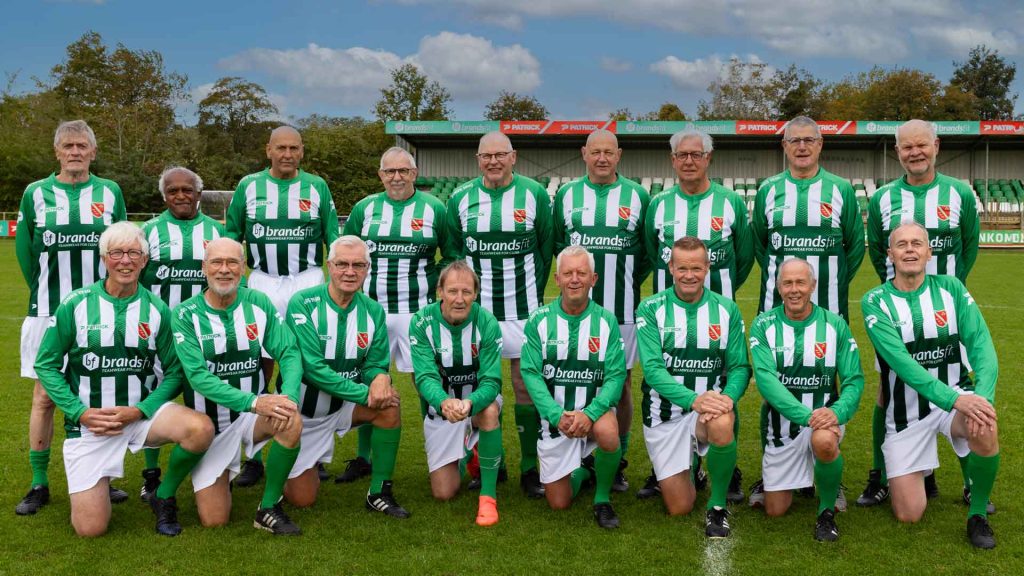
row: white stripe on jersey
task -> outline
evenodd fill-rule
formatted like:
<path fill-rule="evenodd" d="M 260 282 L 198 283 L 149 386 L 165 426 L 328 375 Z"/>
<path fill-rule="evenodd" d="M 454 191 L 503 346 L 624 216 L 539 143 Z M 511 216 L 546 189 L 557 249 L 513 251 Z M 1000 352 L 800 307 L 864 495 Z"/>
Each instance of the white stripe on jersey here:
<path fill-rule="evenodd" d="M 142 393 L 143 383 L 141 379 L 134 375 L 129 375 L 127 379 L 128 383 L 128 406 L 134 406 L 140 402 L 142 398 Z"/>
<path fill-rule="evenodd" d="M 709 318 L 709 305 L 703 305 L 698 308 L 696 316 L 697 318 L 696 334 L 697 346 L 698 349 L 710 349 Z"/>
<path fill-rule="evenodd" d="M 226 352 L 227 348 L 226 331 L 223 323 L 218 315 L 207 312 L 206 317 L 210 324 L 213 343 L 214 345 L 214 353 L 218 355 Z M 201 336 L 207 336 L 201 332 L 201 318 L 197 313 L 193 318 L 195 332 L 201 343 L 202 341 Z"/>
<path fill-rule="evenodd" d="M 605 226 L 618 228 L 619 215 L 618 210 L 621 203 L 622 189 L 621 183 L 608 191 L 605 214 Z M 632 214 L 632 206 L 631 208 L 631 216 Z"/>
<path fill-rule="evenodd" d="M 821 209 L 823 194 L 822 180 L 818 180 L 809 186 L 807 192 L 807 225 L 810 227 L 820 227 L 822 218 Z"/>
<path fill-rule="evenodd" d="M 576 338 L 577 355 L 576 359 L 582 361 L 587 361 L 589 358 L 589 339 L 591 331 L 592 317 L 588 316 L 581 320 L 577 329 Z"/>
<path fill-rule="evenodd" d="M 100 332 L 100 346 L 105 347 L 111 347 L 115 345 L 116 325 L 115 311 L 112 303 L 100 297 L 97 301 L 99 305 L 100 321 L 102 328 Z"/>
<path fill-rule="evenodd" d="M 112 376 L 101 377 L 101 387 L 100 402 L 101 407 L 112 407 L 116 405 L 116 384 L 117 378 Z"/>
<path fill-rule="evenodd" d="M 78 396 L 80 401 L 86 406 L 90 405 L 91 390 L 92 386 L 91 377 L 83 375 L 79 380 L 79 389 Z"/>
<path fill-rule="evenodd" d="M 91 210 L 93 186 L 89 186 L 80 190 L 78 201 L 79 215 L 79 224 L 88 225 L 92 224 L 93 218 Z"/>
<path fill-rule="evenodd" d="M 911 311 L 908 303 L 903 297 L 893 297 L 892 300 L 895 310 L 890 312 L 885 302 L 880 302 L 883 309 L 892 320 L 899 323 L 899 328 L 904 342 L 906 343 L 915 341 L 915 337 Z"/>
<path fill-rule="evenodd" d="M 130 304 L 125 311 L 124 344 L 124 348 L 139 348 L 139 342 L 138 325 L 140 321 L 141 311 L 141 300 L 137 300 Z"/>
<path fill-rule="evenodd" d="M 788 180 L 784 180 L 784 207 L 782 223 L 783 227 L 795 226 L 797 224 L 796 220 L 797 214 L 797 200 L 798 190 L 796 184 Z M 768 222 L 771 223 L 771 218 Z M 769 212 L 769 219 L 771 215 Z"/>
<path fill-rule="evenodd" d="M 440 339 L 441 363 L 443 367 L 450 368 L 454 366 L 454 357 L 453 342 L 451 332 L 444 327 L 439 331 Z"/>
<path fill-rule="evenodd" d="M 851 214 L 847 214 L 843 212 L 844 202 L 843 196 L 837 186 L 833 185 L 831 205 L 832 205 L 832 228 L 841 228 L 843 219 L 847 217 L 852 217 L 861 218 L 859 210 L 851 209 Z"/>

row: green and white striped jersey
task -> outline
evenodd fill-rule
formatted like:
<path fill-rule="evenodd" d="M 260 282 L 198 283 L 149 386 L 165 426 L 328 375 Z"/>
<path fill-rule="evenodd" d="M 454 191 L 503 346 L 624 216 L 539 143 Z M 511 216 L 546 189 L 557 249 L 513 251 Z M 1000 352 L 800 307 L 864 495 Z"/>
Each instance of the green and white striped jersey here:
<path fill-rule="evenodd" d="M 346 401 L 366 406 L 370 383 L 378 375 L 387 373 L 390 366 L 389 343 L 384 309 L 379 304 L 361 292 L 356 292 L 346 308 L 342 308 L 331 298 L 328 285 L 324 284 L 302 290 L 293 295 L 288 305 L 288 324 L 295 335 L 302 358 L 303 370 L 300 398 L 300 409 L 303 416 L 317 418 L 332 414 L 341 409 Z"/>
<path fill-rule="evenodd" d="M 233 196 L 226 215 L 226 235 L 248 245 L 247 263 L 250 268 L 274 276 L 294 275 L 308 269 L 322 267 L 326 246 L 339 237 L 339 228 L 334 202 L 326 183 L 322 178 L 299 170 L 297 176 L 290 180 L 280 180 L 270 176 L 270 170 L 265 170 L 242 178 Z"/>
<path fill-rule="evenodd" d="M 200 293 L 207 284 L 202 269 L 206 243 L 225 235 L 224 227 L 216 220 L 200 212 L 191 220 L 180 220 L 172 216 L 170 211 L 166 211 L 145 223 L 142 228 L 149 245 L 149 261 L 140 282 L 158 296 L 173 309 L 182 302 Z"/>
<path fill-rule="evenodd" d="M 183 394 L 185 405 L 210 417 L 218 434 L 238 418 L 239 413 L 250 411 L 257 396 L 268 392 L 261 365 L 261 348 L 279 362 L 282 379 L 280 394 L 285 394 L 297 403 L 302 369 L 302 362 L 294 337 L 268 297 L 261 292 L 240 287 L 235 301 L 225 310 L 213 308 L 206 301 L 204 292 L 185 301 L 173 311 L 173 326 L 177 352 L 187 379 Z"/>
<path fill-rule="evenodd" d="M 501 389 L 501 357 L 502 335 L 494 315 L 474 302 L 467 319 L 457 326 L 449 324 L 442 316 L 441 303 L 437 302 L 420 309 L 410 322 L 409 333 L 412 361 L 423 414 L 432 419 L 441 417 L 441 403 L 448 398 L 468 399 L 472 401 L 471 414 L 475 415 L 495 401 Z"/>
<path fill-rule="evenodd" d="M 964 284 L 977 256 L 980 238 L 980 227 L 974 195 L 966 184 L 952 177 L 937 173 L 931 183 L 919 186 L 909 186 L 905 176 L 879 189 L 871 198 L 868 211 L 868 248 L 872 263 L 880 279 L 884 282 L 894 277 L 894 270 L 887 254 L 889 236 L 892 230 L 904 223 L 917 222 L 927 229 L 933 256 L 927 266 L 927 274 L 955 275 Z"/>
<path fill-rule="evenodd" d="M 788 318 L 782 306 L 761 314 L 755 319 L 750 332 L 750 345 L 756 383 L 767 408 L 766 427 L 762 429 L 762 446 L 768 442 L 777 447 L 785 446 L 807 425 L 813 410 L 826 406 L 834 412 L 840 425 L 846 424 L 856 412 L 864 386 L 864 378 L 857 345 L 846 322 L 839 316 L 813 304 L 809 317 L 799 321 Z"/>
<path fill-rule="evenodd" d="M 708 191 L 695 195 L 685 194 L 678 185 L 652 197 L 645 221 L 646 252 L 654 272 L 654 292 L 658 293 L 673 286 L 673 279 L 668 269 L 673 242 L 685 236 L 698 237 L 707 247 L 711 265 L 704 284 L 711 290 L 732 299 L 749 274 L 754 258 L 746 206 L 742 198 L 731 190 L 712 181 Z"/>
<path fill-rule="evenodd" d="M 563 411 L 581 411 L 594 422 L 619 402 L 626 373 L 623 342 L 615 315 L 592 300 L 578 316 L 568 315 L 562 308 L 562 298 L 558 297 L 555 301 L 536 310 L 525 324 L 525 339 L 522 350 L 521 373 L 528 392 L 541 418 L 541 438 L 560 436 L 557 426 Z"/>
<path fill-rule="evenodd" d="M 75 185 L 60 183 L 53 173 L 47 178 L 30 184 L 26 189 L 21 201 L 16 232 L 16 252 L 21 270 L 30 290 L 27 316 L 51 316 L 63 298 L 72 291 L 92 284 L 105 277 L 106 271 L 98 250 L 99 236 L 111 223 L 126 220 L 126 209 L 121 190 L 115 182 L 90 175 L 87 181 Z"/>
<path fill-rule="evenodd" d="M 894 434 L 928 415 L 934 407 L 950 411 L 959 394 L 972 390 L 993 403 L 998 375 L 998 361 L 989 331 L 981 313 L 970 294 L 961 282 L 951 275 L 927 275 L 919 288 L 911 292 L 898 291 L 890 280 L 865 294 L 861 302 L 867 332 L 875 348 L 881 376 L 881 391 L 886 413 L 887 433 Z M 968 363 L 974 368 L 974 381 L 970 379 Z"/>
<path fill-rule="evenodd" d="M 446 209 L 443 203 L 434 196 L 418 191 L 405 201 L 394 201 L 384 192 L 371 195 L 359 201 L 354 207 L 344 227 L 344 233 L 359 236 L 365 240 L 370 251 L 371 265 L 364 284 L 365 293 L 381 304 L 388 313 L 413 313 L 434 300 L 439 269 L 451 258 L 451 247 L 447 239 Z M 438 248 L 443 253 L 439 263 L 437 256 Z"/>
<path fill-rule="evenodd" d="M 614 312 L 620 324 L 634 323 L 635 308 L 640 298 L 640 287 L 650 270 L 644 244 L 644 216 L 650 197 L 640 185 L 619 175 L 614 183 L 601 185 L 592 183 L 587 176 L 562 186 L 553 200 L 553 221 L 554 255 L 570 245 L 583 246 L 593 254 L 598 281 L 591 291 L 591 298 L 600 305 Z"/>
<path fill-rule="evenodd" d="M 755 253 L 761 269 L 761 286 L 758 312 L 769 310 L 782 303 L 776 285 L 777 269 L 786 258 L 799 257 L 808 261 L 816 272 L 817 284 L 811 302 L 848 319 L 848 288 L 864 257 L 864 230 L 862 217 L 852 185 L 847 181 L 820 168 L 814 178 L 794 179 L 788 170 L 764 181 L 757 193 L 751 219 Z"/>
<path fill-rule="evenodd" d="M 750 375 L 742 316 L 735 302 L 724 296 L 706 289 L 698 301 L 690 304 L 680 299 L 672 286 L 643 300 L 637 310 L 637 335 L 639 355 L 644 374 L 641 410 L 644 425 L 650 427 L 681 418 L 689 412 L 694 401 L 699 395 L 713 389 L 727 395 L 735 402 L 739 401 L 748 386 Z"/>
<path fill-rule="evenodd" d="M 117 299 L 107 293 L 101 280 L 92 285 L 73 291 L 56 310 L 42 339 L 35 366 L 39 379 L 49 396 L 65 415 L 65 427 L 69 438 L 80 436 L 79 418 L 87 409 L 120 406 L 137 406 L 148 419 L 159 407 L 177 395 L 183 378 L 171 335 L 171 314 L 167 306 L 154 295 L 140 286 L 134 295 Z"/>
<path fill-rule="evenodd" d="M 485 187 L 480 177 L 457 187 L 448 201 L 447 216 L 450 241 L 458 252 L 453 257 L 464 257 L 481 279 L 479 302 L 500 321 L 526 319 L 542 302 L 552 257 L 552 239 L 550 199 L 545 189 L 534 180 L 514 173 L 511 183 L 504 188 L 492 190 Z"/>

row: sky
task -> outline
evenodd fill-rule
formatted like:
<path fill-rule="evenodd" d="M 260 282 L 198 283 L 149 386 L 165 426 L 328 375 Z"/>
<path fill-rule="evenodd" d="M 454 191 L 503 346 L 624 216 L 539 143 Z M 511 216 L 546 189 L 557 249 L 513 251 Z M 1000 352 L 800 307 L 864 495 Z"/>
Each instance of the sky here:
<path fill-rule="evenodd" d="M 168 70 L 187 75 L 193 102 L 178 109 L 185 121 L 194 117 L 196 104 L 219 77 L 239 76 L 264 86 L 284 118 L 300 118 L 312 114 L 373 117 L 372 108 L 395 67 L 410 62 L 451 91 L 454 116 L 460 120 L 482 119 L 486 105 L 502 90 L 531 95 L 547 107 L 554 119 L 600 119 L 622 106 L 643 114 L 670 100 L 691 116 L 732 57 L 781 69 L 794 64 L 830 82 L 877 66 L 918 68 L 947 83 L 957 62 L 966 61 L 970 48 L 982 43 L 1019 65 L 1024 46 L 1024 4 L 1010 0 L 967 2 L 955 0 L 822 1 L 818 0 L 613 0 L 364 0 L 342 1 L 311 0 L 230 2 L 182 0 L 173 3 L 138 0 L 19 0 L 8 3 L 0 27 L 0 67 L 7 89 L 15 93 L 33 89 L 33 78 L 48 79 L 50 69 L 65 58 L 66 47 L 90 30 L 100 33 L 107 45 L 161 52 Z M 1024 94 L 1024 68 L 1012 88 Z M 1024 111 L 1024 102 L 1017 101 L 1017 113 Z"/>

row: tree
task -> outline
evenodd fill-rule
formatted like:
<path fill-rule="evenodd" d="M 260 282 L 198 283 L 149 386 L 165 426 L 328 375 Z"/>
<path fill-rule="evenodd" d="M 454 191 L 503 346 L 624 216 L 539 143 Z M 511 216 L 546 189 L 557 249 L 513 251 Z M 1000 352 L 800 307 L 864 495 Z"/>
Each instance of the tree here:
<path fill-rule="evenodd" d="M 453 115 L 450 106 L 452 98 L 449 92 L 436 81 L 430 81 L 414 64 L 406 64 L 392 71 L 392 83 L 389 87 L 381 89 L 381 96 L 374 108 L 374 112 L 379 121 L 384 122 L 390 120 L 415 121 L 420 120 L 448 120 Z"/>
<path fill-rule="evenodd" d="M 339 214 L 347 214 L 356 202 L 368 194 L 380 191 L 383 187 L 377 175 L 380 156 L 394 142 L 386 134 L 382 122 L 372 122 L 359 118 L 343 118 L 314 115 L 297 121 L 297 125 L 302 131 L 305 148 L 304 169 L 325 178 L 332 192 Z"/>
<path fill-rule="evenodd" d="M 977 117 L 983 120 L 1010 119 L 1013 115 L 1017 94 L 1010 94 L 1010 87 L 1015 78 L 1016 66 L 999 55 L 998 51 L 990 49 L 984 45 L 978 45 L 970 51 L 968 61 L 960 63 L 954 62 L 955 69 L 950 83 L 975 96 L 974 107 Z"/>
<path fill-rule="evenodd" d="M 639 120 L 640 118 L 633 114 L 628 107 L 623 107 L 609 113 L 609 119 L 615 121 L 624 121 Z"/>
<path fill-rule="evenodd" d="M 486 106 L 484 117 L 488 120 L 496 121 L 505 120 L 546 120 L 549 114 L 548 110 L 534 96 L 523 96 L 502 89 L 495 100 Z"/>
<path fill-rule="evenodd" d="M 808 116 L 815 119 L 824 119 L 823 83 L 804 69 L 797 69 L 795 65 L 791 64 L 788 69 L 776 73 L 773 79 L 781 99 L 776 105 L 776 120 L 789 120 L 798 116 Z"/>
<path fill-rule="evenodd" d="M 701 120 L 734 119 L 770 120 L 778 117 L 778 107 L 785 93 L 784 86 L 766 63 L 760 62 L 743 62 L 734 57 L 729 62 L 724 78 L 714 80 L 708 88 L 711 97 L 710 101 L 701 101 L 698 106 L 698 115 Z"/>
<path fill-rule="evenodd" d="M 242 176 L 257 170 L 266 160 L 264 149 L 268 134 L 275 124 L 268 119 L 277 114 L 279 109 L 270 101 L 264 87 L 237 77 L 226 77 L 218 80 L 207 95 L 199 102 L 197 127 L 205 154 L 198 161 L 199 171 L 209 189 L 231 189 Z"/>
<path fill-rule="evenodd" d="M 684 112 L 675 103 L 665 102 L 659 108 L 659 109 L 648 114 L 646 119 L 660 121 L 684 121 L 688 119 Z"/>
<path fill-rule="evenodd" d="M 825 115 L 831 118 L 857 118 L 895 121 L 916 118 L 927 120 L 976 119 L 977 115 L 970 107 L 971 98 L 958 89 L 953 89 L 944 85 L 934 75 L 915 69 L 895 68 L 888 70 L 874 66 L 870 71 L 846 78 L 829 87 L 825 99 Z"/>

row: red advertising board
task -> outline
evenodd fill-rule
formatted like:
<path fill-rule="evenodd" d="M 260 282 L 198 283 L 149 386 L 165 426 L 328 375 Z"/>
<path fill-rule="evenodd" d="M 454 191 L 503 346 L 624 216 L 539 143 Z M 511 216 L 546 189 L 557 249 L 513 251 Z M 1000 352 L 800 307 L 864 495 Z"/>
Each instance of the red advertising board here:
<path fill-rule="evenodd" d="M 851 135 L 856 134 L 856 122 L 852 121 L 818 121 L 817 123 L 822 134 L 825 135 Z"/>
<path fill-rule="evenodd" d="M 535 121 L 502 121 L 500 128 L 503 133 L 508 134 L 539 134 L 549 122 L 545 120 Z"/>
<path fill-rule="evenodd" d="M 15 237 L 16 233 L 17 221 L 13 220 L 11 221 L 7 221 L 7 236 L 11 237 Z"/>
<path fill-rule="evenodd" d="M 980 133 L 983 135 L 1020 135 L 1024 134 L 1024 122 L 1020 121 L 980 121 Z"/>
<path fill-rule="evenodd" d="M 782 121 L 737 120 L 736 123 L 736 134 L 745 135 L 768 135 L 781 134 L 786 123 Z"/>

